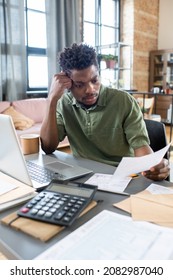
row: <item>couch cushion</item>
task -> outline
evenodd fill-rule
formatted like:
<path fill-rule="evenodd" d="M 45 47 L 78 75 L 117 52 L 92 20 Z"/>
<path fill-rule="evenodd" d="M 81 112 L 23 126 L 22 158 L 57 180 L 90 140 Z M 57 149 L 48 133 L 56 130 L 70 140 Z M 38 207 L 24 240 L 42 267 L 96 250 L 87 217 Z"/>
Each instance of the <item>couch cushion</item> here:
<path fill-rule="evenodd" d="M 25 116 L 19 112 L 18 112 L 11 106 L 3 112 L 3 114 L 10 115 L 12 118 L 15 128 L 19 130 L 23 130 L 28 128 L 32 126 L 34 123 L 35 122 L 31 119 Z"/>
<path fill-rule="evenodd" d="M 46 111 L 47 103 L 48 102 L 46 98 L 33 98 L 31 99 L 26 99 L 14 101 L 12 103 L 14 108 L 21 113 L 35 121 L 37 123 L 43 122 L 42 121 Z"/>
<path fill-rule="evenodd" d="M 10 105 L 11 105 L 9 101 L 4 101 L 0 102 L 0 113 L 1 113 L 6 110 L 6 109 L 10 107 Z"/>

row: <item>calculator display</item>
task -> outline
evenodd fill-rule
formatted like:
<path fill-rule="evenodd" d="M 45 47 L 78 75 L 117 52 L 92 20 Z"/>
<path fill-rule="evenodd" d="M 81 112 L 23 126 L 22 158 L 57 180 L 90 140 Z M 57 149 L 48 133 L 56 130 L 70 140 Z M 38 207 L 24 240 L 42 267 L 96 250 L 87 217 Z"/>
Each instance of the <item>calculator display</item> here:
<path fill-rule="evenodd" d="M 93 191 L 93 189 L 82 187 L 77 186 L 79 187 L 77 187 L 73 185 L 73 186 L 68 185 L 68 186 L 56 184 L 52 183 L 47 189 L 51 191 L 67 194 L 73 195 L 75 196 L 90 197 L 92 195 Z"/>

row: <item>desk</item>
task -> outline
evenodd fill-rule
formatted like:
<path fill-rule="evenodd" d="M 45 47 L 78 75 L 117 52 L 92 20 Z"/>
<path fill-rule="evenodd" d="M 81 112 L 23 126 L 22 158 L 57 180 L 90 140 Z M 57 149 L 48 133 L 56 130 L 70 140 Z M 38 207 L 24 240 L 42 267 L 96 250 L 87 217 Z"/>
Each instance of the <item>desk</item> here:
<path fill-rule="evenodd" d="M 30 260 L 37 256 L 37 255 L 41 253 L 73 231 L 81 225 L 103 210 L 106 209 L 122 214 L 126 213 L 112 206 L 113 203 L 123 200 L 126 196 L 99 191 L 97 191 L 94 199 L 98 201 L 98 205 L 82 217 L 77 221 L 70 227 L 66 229 L 61 232 L 56 236 L 49 241 L 45 243 L 41 241 L 31 237 L 28 235 L 13 229 L 0 223 L 0 251 L 6 255 L 10 259 L 17 259 Z M 96 172 L 111 174 L 115 171 L 115 167 L 108 165 L 85 159 L 79 158 L 80 159 L 74 158 L 72 155 L 57 151 L 52 156 L 56 157 L 60 160 L 70 164 L 70 163 L 82 166 L 93 170 L 94 174 Z M 137 179 L 132 180 L 128 187 L 128 192 L 132 194 L 141 191 L 147 187 L 152 181 L 141 176 Z M 19 206 L 0 213 L 0 219 L 17 210 Z M 27 156 L 27 158 L 34 159 L 38 158 L 38 156 L 41 161 L 42 154 L 37 155 L 33 155 Z M 84 182 L 92 175 L 88 175 L 85 177 L 83 177 L 75 181 Z M 164 185 L 169 187 L 170 183 L 165 181 L 160 183 L 160 184 Z"/>
<path fill-rule="evenodd" d="M 169 142 L 173 141 L 172 140 L 172 136 L 173 124 L 173 94 L 166 94 L 160 93 L 144 92 L 131 92 L 129 91 L 130 94 L 135 95 L 135 94 L 139 95 L 143 95 L 144 101 L 144 108 L 145 106 L 145 97 L 147 96 L 151 97 L 151 96 L 153 97 L 154 95 L 154 110 L 156 114 L 157 104 L 157 97 L 160 96 L 167 97 L 171 97 L 171 102 L 172 106 L 171 113 L 171 120 L 169 124 L 170 124 L 170 138 Z M 165 123 L 166 124 L 168 124 L 168 121 L 164 119 L 164 120 L 161 121 Z"/>

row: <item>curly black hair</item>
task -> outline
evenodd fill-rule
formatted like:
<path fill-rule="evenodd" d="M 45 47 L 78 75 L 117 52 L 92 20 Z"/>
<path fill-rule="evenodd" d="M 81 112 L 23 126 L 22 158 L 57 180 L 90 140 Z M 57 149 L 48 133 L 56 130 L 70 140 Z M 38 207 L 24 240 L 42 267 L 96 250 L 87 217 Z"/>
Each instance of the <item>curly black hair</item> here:
<path fill-rule="evenodd" d="M 74 44 L 70 47 L 65 48 L 63 52 L 60 53 L 59 58 L 59 63 L 62 70 L 68 74 L 70 74 L 72 69 L 82 70 L 89 67 L 89 66 L 94 65 L 98 68 L 98 64 L 96 50 L 92 47 L 88 45 L 83 43 L 79 44 L 74 43 Z"/>

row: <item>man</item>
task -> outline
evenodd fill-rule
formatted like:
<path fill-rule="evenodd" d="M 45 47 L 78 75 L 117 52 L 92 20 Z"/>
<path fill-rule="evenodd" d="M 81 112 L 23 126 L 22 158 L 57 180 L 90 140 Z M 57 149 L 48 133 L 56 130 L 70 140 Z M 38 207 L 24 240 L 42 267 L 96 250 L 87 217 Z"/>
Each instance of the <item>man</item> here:
<path fill-rule="evenodd" d="M 48 98 L 49 102 L 46 115 L 41 128 L 41 143 L 43 151 L 48 154 L 54 152 L 59 144 L 67 134 L 73 155 L 95 160 L 117 166 L 122 157 L 127 156 L 141 156 L 149 154 L 153 152 L 149 145 L 149 141 L 142 113 L 134 97 L 125 92 L 103 86 L 100 81 L 98 70 L 97 55 L 95 49 L 85 44 L 73 44 L 71 47 L 67 48 L 60 54 L 59 61 L 62 71 L 54 75 L 51 86 Z M 143 173 L 143 175 L 153 180 L 161 180 L 166 178 L 169 174 L 169 168 L 168 161 L 163 159 L 160 164 Z"/>

